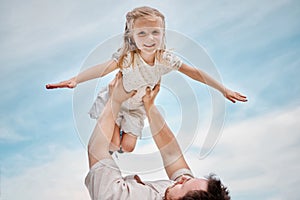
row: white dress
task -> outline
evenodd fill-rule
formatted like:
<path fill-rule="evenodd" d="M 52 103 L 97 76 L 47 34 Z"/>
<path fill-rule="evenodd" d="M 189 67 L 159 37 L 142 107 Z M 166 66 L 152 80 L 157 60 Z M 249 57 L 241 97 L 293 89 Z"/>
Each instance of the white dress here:
<path fill-rule="evenodd" d="M 167 51 L 162 54 L 161 62 L 156 59 L 153 66 L 148 65 L 142 58 L 139 54 L 134 54 L 134 60 L 132 65 L 131 63 L 128 67 L 121 69 L 123 76 L 123 83 L 125 90 L 129 92 L 133 90 L 137 90 L 137 93 L 131 98 L 126 101 L 122 103 L 121 109 L 116 120 L 117 125 L 126 133 L 129 133 L 139 137 L 141 136 L 142 130 L 144 126 L 144 120 L 146 116 L 142 100 L 142 97 L 145 95 L 146 89 L 149 85 L 152 88 L 157 84 L 163 75 L 172 71 L 173 70 L 178 70 L 182 64 L 182 62 L 173 52 Z M 102 111 L 109 97 L 108 87 L 104 87 L 106 88 L 101 89 L 89 113 L 91 118 L 98 118 Z M 124 59 L 124 65 L 126 66 L 131 60 L 130 54 Z M 113 59 L 117 62 L 119 58 L 119 53 L 113 54 Z"/>

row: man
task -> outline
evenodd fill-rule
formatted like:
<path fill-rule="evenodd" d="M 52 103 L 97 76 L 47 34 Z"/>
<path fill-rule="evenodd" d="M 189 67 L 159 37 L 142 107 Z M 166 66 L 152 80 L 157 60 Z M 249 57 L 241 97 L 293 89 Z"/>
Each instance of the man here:
<path fill-rule="evenodd" d="M 88 149 L 89 164 L 90 170 L 86 178 L 85 182 L 90 194 L 92 200 L 103 200 L 107 199 L 112 200 L 114 199 L 119 200 L 144 200 L 149 199 L 153 200 L 172 199 L 201 199 L 230 200 L 227 189 L 213 176 L 208 177 L 208 179 L 202 178 L 194 178 L 183 156 L 179 146 L 173 134 L 167 125 L 154 104 L 155 98 L 159 90 L 159 84 L 151 91 L 148 87 L 146 94 L 143 98 L 145 108 L 153 137 L 162 157 L 166 172 L 171 180 L 164 180 L 143 182 L 137 175 L 122 177 L 121 172 L 109 153 L 109 146 L 113 133 L 115 120 L 121 106 L 122 102 L 134 95 L 134 91 L 128 93 L 124 90 L 122 82 L 122 76 L 120 72 L 110 85 L 110 98 L 98 120 L 89 142 Z"/>

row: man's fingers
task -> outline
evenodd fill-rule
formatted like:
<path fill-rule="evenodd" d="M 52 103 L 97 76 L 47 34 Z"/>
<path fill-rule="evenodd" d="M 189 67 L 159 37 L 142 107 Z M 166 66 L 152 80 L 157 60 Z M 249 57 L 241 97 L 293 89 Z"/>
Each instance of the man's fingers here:
<path fill-rule="evenodd" d="M 137 90 L 134 90 L 129 93 L 132 98 L 137 92 Z"/>
<path fill-rule="evenodd" d="M 122 79 L 122 74 L 120 70 L 116 75 L 116 77 L 118 80 Z"/>
<path fill-rule="evenodd" d="M 119 84 L 119 82 L 122 77 L 122 76 L 121 72 L 118 72 L 115 76 L 115 77 L 109 84 L 109 89 L 111 93 L 112 91 L 117 84 L 118 82 Z"/>
<path fill-rule="evenodd" d="M 153 89 L 155 95 L 156 94 L 159 92 L 160 88 L 160 83 L 158 83 L 158 85 L 157 83 Z"/>
<path fill-rule="evenodd" d="M 149 96 L 151 95 L 151 89 L 152 88 L 148 87 L 146 89 L 146 95 Z"/>
<path fill-rule="evenodd" d="M 117 77 L 115 77 L 109 84 L 110 89 L 111 89 L 116 85 Z"/>
<path fill-rule="evenodd" d="M 121 84 L 123 88 L 123 83 L 122 85 L 123 82 L 122 77 L 123 79 L 122 73 L 119 71 L 116 75 L 116 79 L 115 77 L 116 81 L 116 85 L 120 85 Z"/>
<path fill-rule="evenodd" d="M 160 84 L 156 84 L 154 88 L 153 89 L 153 93 L 154 99 L 156 97 L 160 89 Z"/>
<path fill-rule="evenodd" d="M 160 84 L 156 84 L 154 88 L 151 90 L 152 89 L 148 86 L 146 89 L 146 96 L 150 96 L 148 97 L 152 96 L 155 97 L 158 93 L 160 89 Z"/>

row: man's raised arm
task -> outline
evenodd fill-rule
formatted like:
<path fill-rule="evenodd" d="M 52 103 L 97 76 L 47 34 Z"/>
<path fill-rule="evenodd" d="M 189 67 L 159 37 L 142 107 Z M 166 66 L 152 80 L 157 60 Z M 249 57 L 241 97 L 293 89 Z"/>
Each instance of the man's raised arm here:
<path fill-rule="evenodd" d="M 111 157 L 109 153 L 109 145 L 111 141 L 115 125 L 115 120 L 117 116 L 121 106 L 122 102 L 133 96 L 135 93 L 135 91 L 128 93 L 124 90 L 122 82 L 122 77 L 121 73 L 118 73 L 115 79 L 111 82 L 109 86 L 110 90 L 110 97 L 98 120 L 91 137 L 90 138 L 88 146 L 88 150 L 89 164 L 90 168 L 96 163 L 100 160 Z"/>
<path fill-rule="evenodd" d="M 190 169 L 185 160 L 181 150 L 174 135 L 168 126 L 158 110 L 154 103 L 155 98 L 159 91 L 161 85 L 157 84 L 153 90 L 147 87 L 146 94 L 143 98 L 145 108 L 149 122 L 152 135 L 156 144 L 160 151 L 163 161 L 166 172 L 170 179 L 173 178 L 175 172 L 182 169 Z"/>

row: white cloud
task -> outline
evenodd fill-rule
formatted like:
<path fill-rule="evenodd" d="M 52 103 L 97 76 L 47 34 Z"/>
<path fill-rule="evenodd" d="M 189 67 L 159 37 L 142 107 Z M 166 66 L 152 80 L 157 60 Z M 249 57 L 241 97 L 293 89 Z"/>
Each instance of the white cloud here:
<path fill-rule="evenodd" d="M 17 133 L 9 127 L 0 127 L 0 143 L 4 143 L 5 141 L 5 143 L 18 142 L 25 140 L 26 138 Z"/>
<path fill-rule="evenodd" d="M 53 55 L 66 46 L 69 50 L 71 43 L 79 46 L 91 39 L 100 42 L 123 29 L 125 12 L 144 2 L 128 1 L 116 7 L 110 3 L 98 2 L 90 3 L 66 0 L 59 4 L 49 1 L 34 1 L 24 4 L 14 1 L 1 2 L 1 17 L 6 20 L 1 20 L 1 60 L 11 61 L 0 70 L 4 80 L 1 90 L 4 95 L 0 102 L 8 102 L 14 105 L 23 105 L 15 112 L 10 112 L 8 120 L 13 119 L 14 124 L 10 122 L 0 129 L 0 139 L 6 142 L 11 141 L 23 141 L 25 138 L 14 131 L 12 127 L 16 125 L 38 131 L 39 119 L 51 122 L 51 118 L 41 119 L 48 114 L 55 116 L 51 110 L 58 109 L 54 106 L 70 100 L 70 96 L 56 95 L 41 93 L 32 95 L 35 99 L 30 99 L 31 104 L 26 104 L 24 91 L 17 88 L 31 80 L 39 80 L 33 72 L 34 67 L 9 75 L 2 72 L 23 68 L 27 61 L 36 60 L 41 67 L 46 63 L 54 67 L 63 66 L 54 63 L 65 63 L 71 67 L 70 61 L 61 60 L 50 62 Z M 299 139 L 297 132 L 300 126 L 296 124 L 299 113 L 299 108 L 273 112 L 257 118 L 244 121 L 244 123 L 225 128 L 222 138 L 210 156 L 204 160 L 196 160 L 197 155 L 186 155 L 196 175 L 203 175 L 213 170 L 222 177 L 231 190 L 234 196 L 247 195 L 252 192 L 262 194 L 273 193 L 278 196 L 265 195 L 267 199 L 281 199 L 284 190 L 293 199 L 291 195 L 298 194 L 294 186 L 300 181 L 297 175 L 299 167 L 297 155 L 299 149 L 296 143 Z M 216 4 L 211 2 L 204 2 L 195 1 L 191 3 L 166 1 L 156 3 L 150 0 L 148 4 L 158 8 L 166 15 L 168 28 L 180 31 L 195 38 L 204 33 L 215 33 L 208 37 L 215 43 L 214 47 L 219 48 L 221 38 L 214 38 L 218 31 L 223 29 L 222 38 L 223 45 L 234 46 L 242 52 L 263 47 L 291 33 L 297 25 L 297 20 L 292 21 L 296 15 L 295 11 L 287 13 L 282 19 L 289 23 L 267 20 L 263 21 L 292 2 L 288 1 L 253 1 L 245 3 Z M 50 199 L 85 199 L 86 195 L 85 190 L 82 185 L 87 168 L 83 166 L 70 166 L 70 163 L 87 163 L 86 158 L 78 156 L 78 152 L 71 153 L 67 151 L 58 156 L 56 160 L 51 163 L 25 170 L 24 174 L 9 179 L 1 177 L 1 196 L 10 199 L 35 199 L 38 193 L 44 200 L 48 195 Z M 290 52 L 263 62 L 257 58 L 253 59 L 260 65 L 253 72 L 251 62 L 245 61 L 245 65 L 251 65 L 251 69 L 244 80 L 249 84 L 246 90 L 250 100 L 247 107 L 239 107 L 239 113 L 244 113 L 252 109 L 256 110 L 271 103 L 270 99 L 259 99 L 260 95 L 268 87 L 286 96 L 285 90 L 274 89 L 273 83 L 286 70 L 295 71 L 300 60 L 295 59 L 296 54 L 293 48 Z M 78 71 L 74 68 L 71 70 L 61 69 L 62 75 L 54 77 L 52 81 L 60 81 L 74 75 Z M 92 98 L 87 100 L 79 100 L 86 120 L 86 114 L 93 100 Z M 143 174 L 143 177 L 151 179 L 166 177 L 164 172 L 161 170 L 155 173 Z M 229 50 L 224 53 L 233 57 L 227 59 L 237 63 L 236 51 Z M 153 152 L 154 144 L 147 146 L 141 146 L 141 151 L 146 153 Z M 209 119 L 205 119 L 205 123 L 201 120 L 200 131 L 205 132 L 209 124 Z M 82 130 L 88 135 L 82 135 L 83 144 L 92 131 L 87 131 L 87 127 L 83 123 Z M 278 31 L 271 34 L 260 34 L 267 30 L 276 30 L 269 27 L 277 27 Z M 192 149 L 199 149 L 203 135 L 196 142 Z M 36 117 L 33 111 L 37 109 L 41 113 L 48 111 L 45 115 Z M 79 190 L 78 197 L 66 196 L 66 187 L 75 196 Z M 234 88 L 243 87 L 235 80 L 239 77 L 231 77 L 236 84 Z M 244 45 L 238 44 L 246 38 L 255 39 L 255 43 L 248 39 Z M 173 8 L 182 8 L 183 14 L 178 17 L 178 9 Z M 57 124 L 53 129 L 61 129 L 63 125 Z M 16 185 L 20 185 L 20 192 L 16 193 Z M 38 96 L 51 97 L 44 100 Z M 291 89 L 286 84 L 282 84 L 287 89 Z M 83 91 L 82 99 L 87 97 Z M 250 32 L 245 33 L 249 28 L 253 28 Z M 262 78 L 263 84 L 256 79 Z M 23 160 L 15 157 L 16 162 Z M 45 174 L 45 170 L 49 171 L 49 175 Z M 285 70 L 279 70 L 283 65 Z M 108 23 L 111 19 L 115 23 Z M 210 109 L 204 104 L 205 109 Z"/>
<path fill-rule="evenodd" d="M 23 173 L 17 176 L 7 177 L 2 174 L 1 181 L 1 198 L 6 199 L 22 199 L 27 200 L 40 199 L 51 200 L 56 199 L 63 200 L 74 199 L 76 200 L 89 199 L 89 196 L 84 184 L 84 178 L 88 171 L 87 162 L 85 151 L 79 150 L 70 150 L 64 149 L 53 161 L 42 164 L 38 166 L 26 169 Z M 15 163 L 21 167 L 23 163 Z"/>
<path fill-rule="evenodd" d="M 226 183 L 232 192 L 233 196 L 238 196 L 246 193 L 251 200 L 251 193 L 261 195 L 261 197 L 271 197 L 274 195 L 280 198 L 285 196 L 289 197 L 284 199 L 294 199 L 298 194 L 298 189 L 294 186 L 300 183 L 300 178 L 296 170 L 300 168 L 300 163 L 297 158 L 300 150 L 299 145 L 300 138 L 299 134 L 300 126 L 298 122 L 298 117 L 300 113 L 300 106 L 293 108 L 289 108 L 272 112 L 256 118 L 250 119 L 238 124 L 225 128 L 222 137 L 214 150 L 206 159 L 202 160 L 196 159 L 194 154 L 190 155 L 188 160 L 191 164 L 192 169 L 196 170 L 196 175 L 201 175 L 211 172 L 215 172 L 225 179 Z"/>
<path fill-rule="evenodd" d="M 246 120 L 241 123 L 226 127 L 220 140 L 216 147 L 210 155 L 203 160 L 199 160 L 197 154 L 191 149 L 186 155 L 187 160 L 196 176 L 201 176 L 213 172 L 217 173 L 223 179 L 230 190 L 233 198 L 241 197 L 246 195 L 248 200 L 254 197 L 274 200 L 279 199 L 286 195 L 290 199 L 296 198 L 298 192 L 295 186 L 300 182 L 298 171 L 300 164 L 297 159 L 299 150 L 299 135 L 297 131 L 300 127 L 297 121 L 300 111 L 300 106 L 293 108 L 289 108 L 275 111 L 253 119 Z M 64 149 L 54 160 L 25 170 L 21 175 L 10 177 L 2 177 L 2 197 L 9 199 L 36 199 L 37 195 L 46 199 L 84 199 L 88 198 L 88 194 L 83 183 L 84 178 L 88 170 L 86 154 L 84 150 L 68 150 Z M 128 164 L 128 160 L 133 159 L 129 156 L 121 155 L 118 161 L 121 167 L 127 169 L 129 165 L 134 169 L 140 166 L 133 166 L 137 163 L 149 166 L 155 162 L 155 166 L 161 165 L 161 159 L 150 160 L 144 159 Z M 150 172 L 142 172 L 142 177 L 147 180 L 164 179 L 166 175 L 161 167 Z M 141 158 L 148 157 L 147 152 L 153 152 L 154 146 L 151 144 L 142 148 L 146 153 L 141 155 Z M 200 149 L 198 141 L 193 146 Z M 18 192 L 15 191 L 18 184 Z M 136 155 L 134 159 L 138 159 Z"/>
<path fill-rule="evenodd" d="M 2 44 L 1 47 L 1 60 L 12 67 L 1 70 L 12 70 L 15 68 L 24 68 L 27 63 L 34 62 L 38 59 L 46 59 L 64 50 L 64 54 L 71 54 L 84 46 L 91 40 L 101 41 L 101 38 L 107 38 L 123 29 L 123 14 L 119 8 L 113 9 L 107 9 L 112 5 L 101 2 L 92 2 L 91 4 L 79 1 L 66 1 L 59 3 L 51 1 L 39 1 L 33 0 L 23 4 L 16 1 L 7 1 L 2 3 L 1 18 L 6 19 L 1 21 L 1 25 L 5 31 L 2 32 L 1 37 Z M 70 45 L 77 50 L 69 49 Z M 117 24 L 119 25 L 113 26 L 110 24 Z"/>

